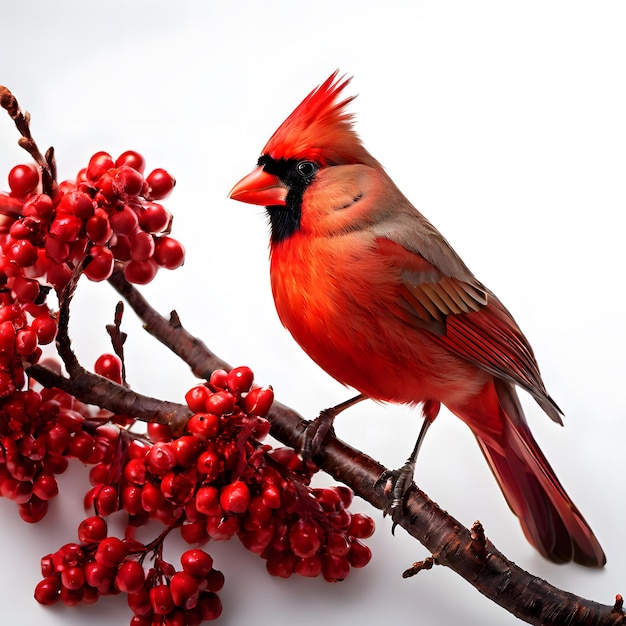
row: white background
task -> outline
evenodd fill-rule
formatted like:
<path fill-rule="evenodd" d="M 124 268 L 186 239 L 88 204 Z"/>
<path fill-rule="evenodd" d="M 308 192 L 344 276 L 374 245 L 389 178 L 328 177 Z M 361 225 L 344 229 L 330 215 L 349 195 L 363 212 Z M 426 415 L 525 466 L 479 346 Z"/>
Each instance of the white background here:
<path fill-rule="evenodd" d="M 165 203 L 175 214 L 174 235 L 187 245 L 187 265 L 173 273 L 163 272 L 144 292 L 164 314 L 176 307 L 184 324 L 231 364 L 250 364 L 260 383 L 274 385 L 278 398 L 308 417 L 350 395 L 309 361 L 279 324 L 270 295 L 267 264 L 267 226 L 262 209 L 227 200 L 226 193 L 254 164 L 268 137 L 303 97 L 337 68 L 355 77 L 349 91 L 360 94 L 352 106 L 364 144 L 385 166 L 401 189 L 443 232 L 478 277 L 499 295 L 534 345 L 548 389 L 566 413 L 564 430 L 550 422 L 533 402 L 523 398 L 533 431 L 564 484 L 599 536 L 609 559 L 604 572 L 547 563 L 530 548 L 504 501 L 467 428 L 443 411 L 428 437 L 417 468 L 417 482 L 432 497 L 467 526 L 479 518 L 495 544 L 522 567 L 564 589 L 604 603 L 626 591 L 625 502 L 623 497 L 625 420 L 624 227 L 626 152 L 626 7 L 623 2 L 530 1 L 300 2 L 164 2 L 160 1 L 54 2 L 24 0 L 1 5 L 0 79 L 33 115 L 33 131 L 42 148 L 55 145 L 61 179 L 72 178 L 97 149 L 117 155 L 130 147 L 143 153 L 151 167 L 165 167 L 177 177 L 176 191 Z M 336 586 L 310 579 L 274 579 L 265 574 L 264 563 L 233 541 L 208 547 L 226 576 L 221 624 L 393 623 L 499 625 L 519 622 L 443 567 L 404 581 L 399 573 L 428 553 L 401 531 L 392 538 L 389 522 L 373 511 L 379 530 L 368 543 L 375 553 L 370 565 Z M 74 539 L 85 486 L 84 472 L 76 465 L 62 480 L 63 493 L 44 522 L 30 527 L 19 520 L 13 503 L 1 500 L 0 615 L 4 623 L 116 625 L 131 619 L 123 597 L 102 599 L 95 607 L 42 609 L 32 598 L 41 556 Z M 339 418 L 338 435 L 391 467 L 402 464 L 420 427 L 415 414 L 407 409 L 361 404 Z M 178 401 L 194 382 L 187 369 L 145 335 L 130 313 L 126 320 L 129 380 L 138 391 Z M 116 297 L 107 284 L 80 286 L 72 327 L 77 353 L 87 366 L 108 347 L 104 325 L 111 320 Z M 8 116 L 0 117 L 0 170 L 5 190 L 9 167 L 25 160 Z M 353 510 L 370 510 L 359 501 Z"/>

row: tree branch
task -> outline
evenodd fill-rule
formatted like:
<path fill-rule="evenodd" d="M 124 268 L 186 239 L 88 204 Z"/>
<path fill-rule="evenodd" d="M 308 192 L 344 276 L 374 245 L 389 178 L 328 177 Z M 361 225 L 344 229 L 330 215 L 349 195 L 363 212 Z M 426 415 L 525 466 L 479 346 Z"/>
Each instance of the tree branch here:
<path fill-rule="evenodd" d="M 618 595 L 613 606 L 598 603 L 559 589 L 525 571 L 505 557 L 485 536 L 482 526 L 477 522 L 470 531 L 437 505 L 413 484 L 407 494 L 404 506 L 393 511 L 392 520 L 423 544 L 432 554 L 435 563 L 449 567 L 487 597 L 517 617 L 531 624 L 546 626 L 568 624 L 572 626 L 614 626 L 626 624 L 622 598 Z M 118 273 L 111 276 L 110 282 L 144 322 L 146 329 L 185 361 L 196 374 L 206 379 L 214 369 L 229 369 L 228 365 L 185 330 L 175 314 L 168 320 L 155 311 L 134 287 Z M 386 468 L 365 454 L 351 447 L 331 434 L 325 440 L 321 450 L 314 459 L 318 466 L 337 480 L 351 487 L 354 492 L 378 509 L 388 510 L 388 498 L 375 486 Z M 296 449 L 308 422 L 293 410 L 276 401 L 270 411 L 271 433 L 277 440 Z M 426 567 L 416 564 L 414 573 Z"/>
<path fill-rule="evenodd" d="M 142 421 L 169 425 L 174 435 L 180 435 L 183 431 L 188 420 L 192 413 L 185 405 L 158 399 L 143 395 L 103 377 L 79 367 L 75 369 L 71 377 L 67 378 L 42 365 L 35 364 L 26 369 L 29 376 L 44 386 L 58 388 L 74 396 L 85 403 L 102 407 L 118 415 L 127 415 Z"/>

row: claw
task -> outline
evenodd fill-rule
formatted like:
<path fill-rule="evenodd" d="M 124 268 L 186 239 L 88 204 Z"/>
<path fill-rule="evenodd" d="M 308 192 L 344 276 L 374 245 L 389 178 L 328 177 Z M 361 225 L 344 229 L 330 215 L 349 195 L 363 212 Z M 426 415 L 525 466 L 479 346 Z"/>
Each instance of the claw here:
<path fill-rule="evenodd" d="M 335 415 L 331 413 L 332 409 L 328 409 L 321 412 L 317 418 L 310 422 L 302 433 L 299 444 L 299 455 L 302 460 L 308 460 L 318 453 L 325 438 L 329 432 L 333 431 L 333 424 Z"/>
<path fill-rule="evenodd" d="M 406 462 L 400 469 L 385 471 L 376 482 L 376 488 L 382 488 L 383 493 L 390 501 L 389 505 L 383 512 L 383 516 L 392 515 L 395 509 L 402 507 L 408 490 L 412 484 L 415 467 L 415 461 L 410 458 Z"/>
<path fill-rule="evenodd" d="M 298 454 L 302 460 L 306 460 L 310 459 L 319 452 L 328 433 L 333 431 L 333 426 L 334 420 L 339 413 L 353 405 L 365 399 L 367 397 L 361 394 L 336 406 L 321 411 L 319 415 L 307 425 L 300 438 Z"/>

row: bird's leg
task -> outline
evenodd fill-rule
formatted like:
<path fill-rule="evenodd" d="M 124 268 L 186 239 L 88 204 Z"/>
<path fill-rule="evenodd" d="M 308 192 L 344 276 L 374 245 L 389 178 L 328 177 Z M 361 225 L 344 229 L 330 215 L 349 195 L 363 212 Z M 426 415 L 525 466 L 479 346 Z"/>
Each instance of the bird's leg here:
<path fill-rule="evenodd" d="M 411 453 L 405 464 L 397 470 L 386 472 L 378 479 L 377 484 L 384 484 L 384 493 L 391 496 L 391 503 L 389 511 L 401 506 L 403 502 L 405 495 L 413 480 L 416 464 L 416 460 L 428 429 L 438 414 L 440 407 L 440 402 L 429 400 L 422 404 L 422 414 L 424 419 L 417 440 Z"/>
<path fill-rule="evenodd" d="M 301 436 L 299 454 L 302 459 L 308 459 L 318 452 L 327 434 L 332 428 L 334 420 L 339 413 L 368 397 L 364 395 L 360 394 L 352 398 L 333 407 L 321 411 L 317 418 L 309 423 Z"/>

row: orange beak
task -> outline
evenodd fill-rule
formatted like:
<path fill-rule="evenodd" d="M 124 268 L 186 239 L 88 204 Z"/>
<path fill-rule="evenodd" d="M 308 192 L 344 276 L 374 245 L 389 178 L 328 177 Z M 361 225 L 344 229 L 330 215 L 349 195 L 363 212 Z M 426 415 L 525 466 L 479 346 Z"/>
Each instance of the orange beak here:
<path fill-rule="evenodd" d="M 263 167 L 259 166 L 249 174 L 239 181 L 229 192 L 228 197 L 239 201 L 266 206 L 286 206 L 286 198 L 288 190 L 280 181 L 277 177 L 266 172 Z"/>

